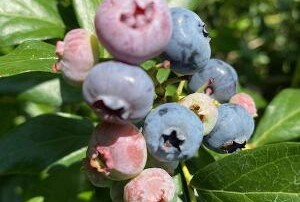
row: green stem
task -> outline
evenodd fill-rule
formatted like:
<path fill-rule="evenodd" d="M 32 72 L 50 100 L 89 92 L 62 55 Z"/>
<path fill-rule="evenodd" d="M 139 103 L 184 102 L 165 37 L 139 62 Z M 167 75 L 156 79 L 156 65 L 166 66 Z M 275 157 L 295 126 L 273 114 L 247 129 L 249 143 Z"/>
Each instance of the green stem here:
<path fill-rule="evenodd" d="M 179 97 L 182 93 L 184 86 L 186 82 L 186 80 L 181 80 L 183 81 L 180 81 L 179 85 L 176 91 L 176 92 Z"/>
<path fill-rule="evenodd" d="M 205 83 L 205 84 L 199 87 L 196 91 L 196 93 L 203 93 L 206 88 L 208 87 L 208 83 Z"/>
<path fill-rule="evenodd" d="M 189 198 L 191 202 L 197 202 L 196 196 L 195 196 L 193 188 L 190 186 L 190 182 L 193 176 L 190 173 L 185 163 L 183 162 L 181 162 L 181 168 L 186 182 L 189 195 Z"/>
<path fill-rule="evenodd" d="M 167 79 L 169 80 L 164 83 L 166 86 L 169 85 L 180 82 L 184 80 L 187 80 L 188 78 L 188 76 L 180 76 L 182 77 L 177 77 L 169 79 Z"/>
<path fill-rule="evenodd" d="M 196 93 L 200 93 L 204 92 L 207 88 L 211 86 L 214 81 L 213 79 L 209 79 L 205 84 L 201 86 L 197 89 Z M 212 92 L 209 92 L 209 96 L 210 94 Z"/>

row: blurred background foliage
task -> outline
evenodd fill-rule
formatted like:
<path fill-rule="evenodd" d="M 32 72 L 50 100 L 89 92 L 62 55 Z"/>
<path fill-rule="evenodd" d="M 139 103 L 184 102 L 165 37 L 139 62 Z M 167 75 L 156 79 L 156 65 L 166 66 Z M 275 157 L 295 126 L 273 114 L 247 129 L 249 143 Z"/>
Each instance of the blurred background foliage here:
<path fill-rule="evenodd" d="M 269 101 L 281 90 L 288 87 L 300 87 L 300 59 L 299 55 L 300 51 L 299 47 L 300 41 L 300 0 L 263 0 L 244 1 L 226 0 L 211 0 L 209 1 L 199 1 L 194 7 L 195 11 L 206 21 L 212 38 L 211 43 L 214 57 L 221 58 L 233 65 L 238 72 L 240 82 L 242 86 L 262 93 L 263 97 Z"/>

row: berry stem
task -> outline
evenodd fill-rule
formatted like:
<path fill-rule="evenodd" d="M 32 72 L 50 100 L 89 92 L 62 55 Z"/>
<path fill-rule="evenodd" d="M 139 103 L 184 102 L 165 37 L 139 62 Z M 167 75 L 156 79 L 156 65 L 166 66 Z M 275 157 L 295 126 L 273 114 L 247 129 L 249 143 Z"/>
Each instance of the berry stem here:
<path fill-rule="evenodd" d="M 188 78 L 188 76 L 183 76 L 179 77 L 175 77 L 170 79 L 167 79 L 169 80 L 164 83 L 166 86 L 169 85 L 180 82 L 184 80 L 187 80 Z"/>
<path fill-rule="evenodd" d="M 253 143 L 249 143 L 245 145 L 245 149 L 252 149 L 256 148 L 256 144 L 255 146 Z"/>
<path fill-rule="evenodd" d="M 213 93 L 213 89 L 211 87 L 212 83 L 214 82 L 213 79 L 209 79 L 208 81 L 197 89 L 196 93 L 201 93 L 203 92 L 209 95 L 211 95 Z"/>
<path fill-rule="evenodd" d="M 183 81 L 180 81 L 179 85 L 176 91 L 176 92 L 179 97 L 182 93 L 184 86 L 186 82 L 186 80 L 181 80 Z"/>
<path fill-rule="evenodd" d="M 203 91 L 207 88 L 207 84 L 205 84 L 201 86 L 196 90 L 196 93 L 200 93 L 205 92 Z"/>
<path fill-rule="evenodd" d="M 181 162 L 181 169 L 183 173 L 186 183 L 189 195 L 189 198 L 191 202 L 197 202 L 196 195 L 195 197 L 194 189 L 190 186 L 190 182 L 193 176 L 190 173 L 185 163 L 183 162 Z"/>
<path fill-rule="evenodd" d="M 193 177 L 190 173 L 185 163 L 183 162 L 181 162 L 181 165 L 184 176 L 188 185 L 189 185 L 192 178 Z"/>

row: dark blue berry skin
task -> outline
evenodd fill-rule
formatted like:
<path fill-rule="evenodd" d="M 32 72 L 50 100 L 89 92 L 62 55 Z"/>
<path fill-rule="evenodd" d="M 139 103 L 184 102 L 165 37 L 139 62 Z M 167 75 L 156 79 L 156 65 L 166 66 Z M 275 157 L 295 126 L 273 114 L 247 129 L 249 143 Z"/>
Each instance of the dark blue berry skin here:
<path fill-rule="evenodd" d="M 198 149 L 202 141 L 204 132 L 203 125 L 199 118 L 189 109 L 176 103 L 167 103 L 163 104 L 156 108 L 147 115 L 144 126 L 143 131 L 146 141 L 148 150 L 152 156 L 158 160 L 163 162 L 167 162 L 183 160 L 187 159 L 193 156 Z"/>
<path fill-rule="evenodd" d="M 237 74 L 233 67 L 219 59 L 210 59 L 205 67 L 193 75 L 188 85 L 189 89 L 194 92 L 195 92 L 202 86 L 207 83 L 211 80 L 209 87 L 212 91 L 211 97 L 217 100 L 222 103 L 227 102 L 237 91 L 236 89 L 238 78 Z"/>
<path fill-rule="evenodd" d="M 242 106 L 235 104 L 226 103 L 219 106 L 218 111 L 218 117 L 217 122 L 214 128 L 208 135 L 204 136 L 203 143 L 209 148 L 218 152 L 223 153 L 231 153 L 238 150 L 243 148 L 251 136 L 253 132 L 254 128 L 254 121 L 250 114 L 245 110 Z"/>
<path fill-rule="evenodd" d="M 201 20 L 199 16 L 193 12 L 184 8 L 171 8 L 171 12 L 173 24 L 172 36 L 164 52 L 163 56 L 171 62 L 171 69 L 176 72 L 182 74 L 187 75 L 191 75 L 196 72 L 204 66 L 205 66 L 211 55 L 211 50 L 209 42 L 210 38 L 208 37 L 208 33 L 205 29 L 205 23 Z"/>
<path fill-rule="evenodd" d="M 145 117 L 150 110 L 152 106 L 154 98 L 154 86 L 152 80 L 145 71 L 137 66 L 129 65 L 121 62 L 113 61 L 99 63 L 90 71 L 83 84 L 83 95 L 85 100 L 96 112 L 100 116 L 108 122 L 113 122 L 117 121 L 121 122 L 129 120 L 130 121 L 137 121 Z"/>

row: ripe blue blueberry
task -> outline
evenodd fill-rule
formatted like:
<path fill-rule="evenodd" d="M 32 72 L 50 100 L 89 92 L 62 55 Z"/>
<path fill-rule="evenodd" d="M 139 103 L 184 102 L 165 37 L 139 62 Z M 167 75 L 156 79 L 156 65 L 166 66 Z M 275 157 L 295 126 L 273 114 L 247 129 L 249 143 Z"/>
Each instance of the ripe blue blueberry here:
<path fill-rule="evenodd" d="M 205 67 L 193 75 L 189 83 L 189 88 L 194 92 L 198 90 L 202 86 L 209 83 L 207 90 L 211 91 L 209 93 L 211 97 L 217 100 L 222 103 L 226 102 L 236 93 L 236 89 L 238 77 L 236 72 L 233 67 L 226 63 L 218 59 L 210 59 Z"/>
<path fill-rule="evenodd" d="M 203 125 L 199 118 L 192 111 L 185 107 L 176 103 L 167 103 L 159 106 L 149 113 L 146 118 L 143 130 L 143 133 L 145 137 L 149 153 L 155 158 L 160 161 L 167 162 L 173 161 L 184 160 L 189 158 L 193 156 L 198 149 L 202 141 L 203 137 Z"/>
<path fill-rule="evenodd" d="M 171 69 L 181 74 L 190 75 L 196 72 L 204 66 L 205 66 L 211 55 L 211 50 L 209 42 L 210 38 L 208 37 L 208 33 L 205 28 L 205 24 L 196 13 L 184 8 L 171 8 L 171 13 L 172 17 L 173 25 L 172 35 L 167 46 L 166 47 L 163 55 L 171 62 Z"/>
<path fill-rule="evenodd" d="M 218 119 L 216 124 L 214 128 L 209 135 L 204 136 L 203 143 L 208 147 L 218 152 L 225 153 L 231 153 L 244 147 L 246 143 L 252 135 L 254 128 L 254 121 L 250 114 L 242 106 L 235 104 L 227 103 L 219 106 L 218 111 Z"/>
<path fill-rule="evenodd" d="M 89 73 L 83 84 L 83 94 L 86 101 L 95 111 L 107 121 L 113 121 L 130 120 L 134 121 L 145 117 L 152 107 L 154 96 L 154 87 L 151 79 L 144 70 L 138 67 L 115 61 L 110 61 L 101 63 L 95 66 Z"/>

